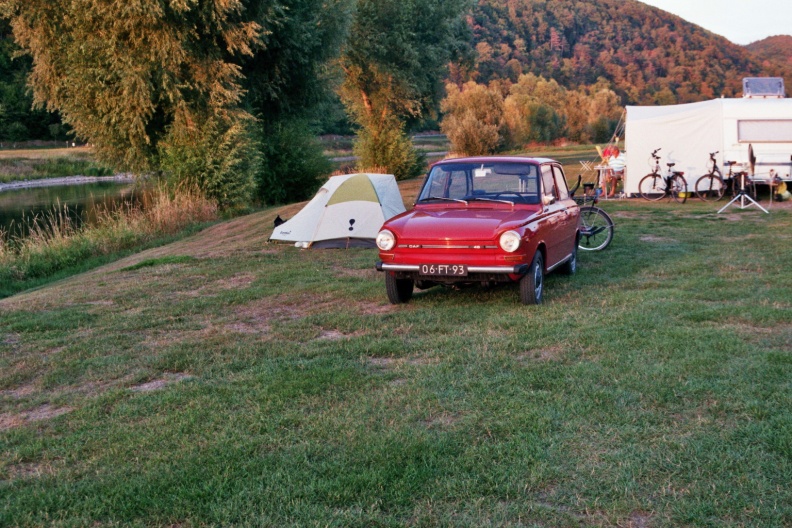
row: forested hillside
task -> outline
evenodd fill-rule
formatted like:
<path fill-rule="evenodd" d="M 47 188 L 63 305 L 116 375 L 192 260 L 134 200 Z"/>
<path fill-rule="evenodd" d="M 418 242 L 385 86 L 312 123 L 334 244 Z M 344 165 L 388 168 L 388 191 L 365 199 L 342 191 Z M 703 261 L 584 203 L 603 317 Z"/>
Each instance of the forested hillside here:
<path fill-rule="evenodd" d="M 772 68 L 773 66 L 784 67 L 792 71 L 792 36 L 786 35 L 781 35 L 777 36 L 772 36 L 762 40 L 749 44 L 746 48 L 762 61 L 766 61 L 765 67 Z M 792 32 L 792 26 L 789 31 Z"/>
<path fill-rule="evenodd" d="M 557 81 L 567 88 L 593 84 L 601 77 L 609 81 L 625 102 L 643 104 L 666 104 L 690 102 L 721 96 L 740 96 L 742 77 L 785 74 L 787 85 L 792 86 L 792 67 L 783 71 L 772 62 L 759 60 L 749 50 L 669 13 L 634 0 L 570 0 L 564 1 L 524 0 L 480 0 L 469 19 L 474 35 L 477 58 L 470 73 L 480 84 L 495 79 L 510 79 L 515 82 L 521 73 L 531 72 Z"/>

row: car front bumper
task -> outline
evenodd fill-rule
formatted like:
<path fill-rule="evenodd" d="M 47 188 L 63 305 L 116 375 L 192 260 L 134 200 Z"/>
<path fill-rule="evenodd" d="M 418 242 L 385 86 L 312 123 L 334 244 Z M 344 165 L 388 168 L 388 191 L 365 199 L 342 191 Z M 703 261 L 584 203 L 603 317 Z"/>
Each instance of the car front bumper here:
<path fill-rule="evenodd" d="M 528 272 L 529 264 L 519 264 L 512 266 L 467 266 L 468 273 L 514 275 L 522 276 Z M 378 261 L 375 268 L 379 271 L 405 272 L 418 274 L 420 269 L 419 265 L 407 264 L 391 264 Z"/>

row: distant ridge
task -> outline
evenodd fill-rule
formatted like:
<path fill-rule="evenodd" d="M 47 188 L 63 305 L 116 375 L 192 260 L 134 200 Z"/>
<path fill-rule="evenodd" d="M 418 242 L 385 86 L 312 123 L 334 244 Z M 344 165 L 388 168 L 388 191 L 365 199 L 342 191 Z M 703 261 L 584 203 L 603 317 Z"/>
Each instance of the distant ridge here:
<path fill-rule="evenodd" d="M 784 67 L 792 68 L 792 36 L 786 35 L 778 35 L 769 37 L 759 41 L 747 45 L 746 48 L 762 61 L 768 61 L 777 65 Z"/>
<path fill-rule="evenodd" d="M 784 76 L 787 86 L 792 86 L 792 65 L 779 61 L 779 54 L 789 60 L 792 37 L 775 37 L 744 47 L 733 43 L 677 16 L 635 0 L 479 0 L 469 19 L 478 55 L 470 73 L 479 83 L 496 79 L 515 79 L 522 73 L 532 72 L 555 80 L 567 87 L 595 84 L 601 78 L 610 83 L 627 104 L 667 104 L 693 102 L 722 96 L 739 97 L 742 92 L 742 77 L 768 76 Z M 783 51 L 770 51 L 780 46 Z"/>

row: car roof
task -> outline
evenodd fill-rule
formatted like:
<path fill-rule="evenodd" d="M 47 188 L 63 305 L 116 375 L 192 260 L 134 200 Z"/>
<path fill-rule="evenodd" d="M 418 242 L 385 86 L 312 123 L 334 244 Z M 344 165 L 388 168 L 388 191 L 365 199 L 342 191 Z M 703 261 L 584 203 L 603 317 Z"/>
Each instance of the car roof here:
<path fill-rule="evenodd" d="M 514 156 L 472 156 L 474 157 L 451 158 L 441 160 L 433 165 L 441 165 L 455 163 L 504 163 L 508 162 L 515 163 L 538 164 L 553 163 L 558 163 L 556 160 L 548 158 L 536 157 Z"/>

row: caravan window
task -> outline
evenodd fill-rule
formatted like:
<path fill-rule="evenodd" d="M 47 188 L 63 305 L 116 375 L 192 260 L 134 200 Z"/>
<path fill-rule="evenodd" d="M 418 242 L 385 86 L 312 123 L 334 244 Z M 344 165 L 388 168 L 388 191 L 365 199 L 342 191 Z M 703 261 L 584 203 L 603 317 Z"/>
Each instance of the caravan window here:
<path fill-rule="evenodd" d="M 741 143 L 769 143 L 792 142 L 792 120 L 738 120 L 738 138 Z"/>

